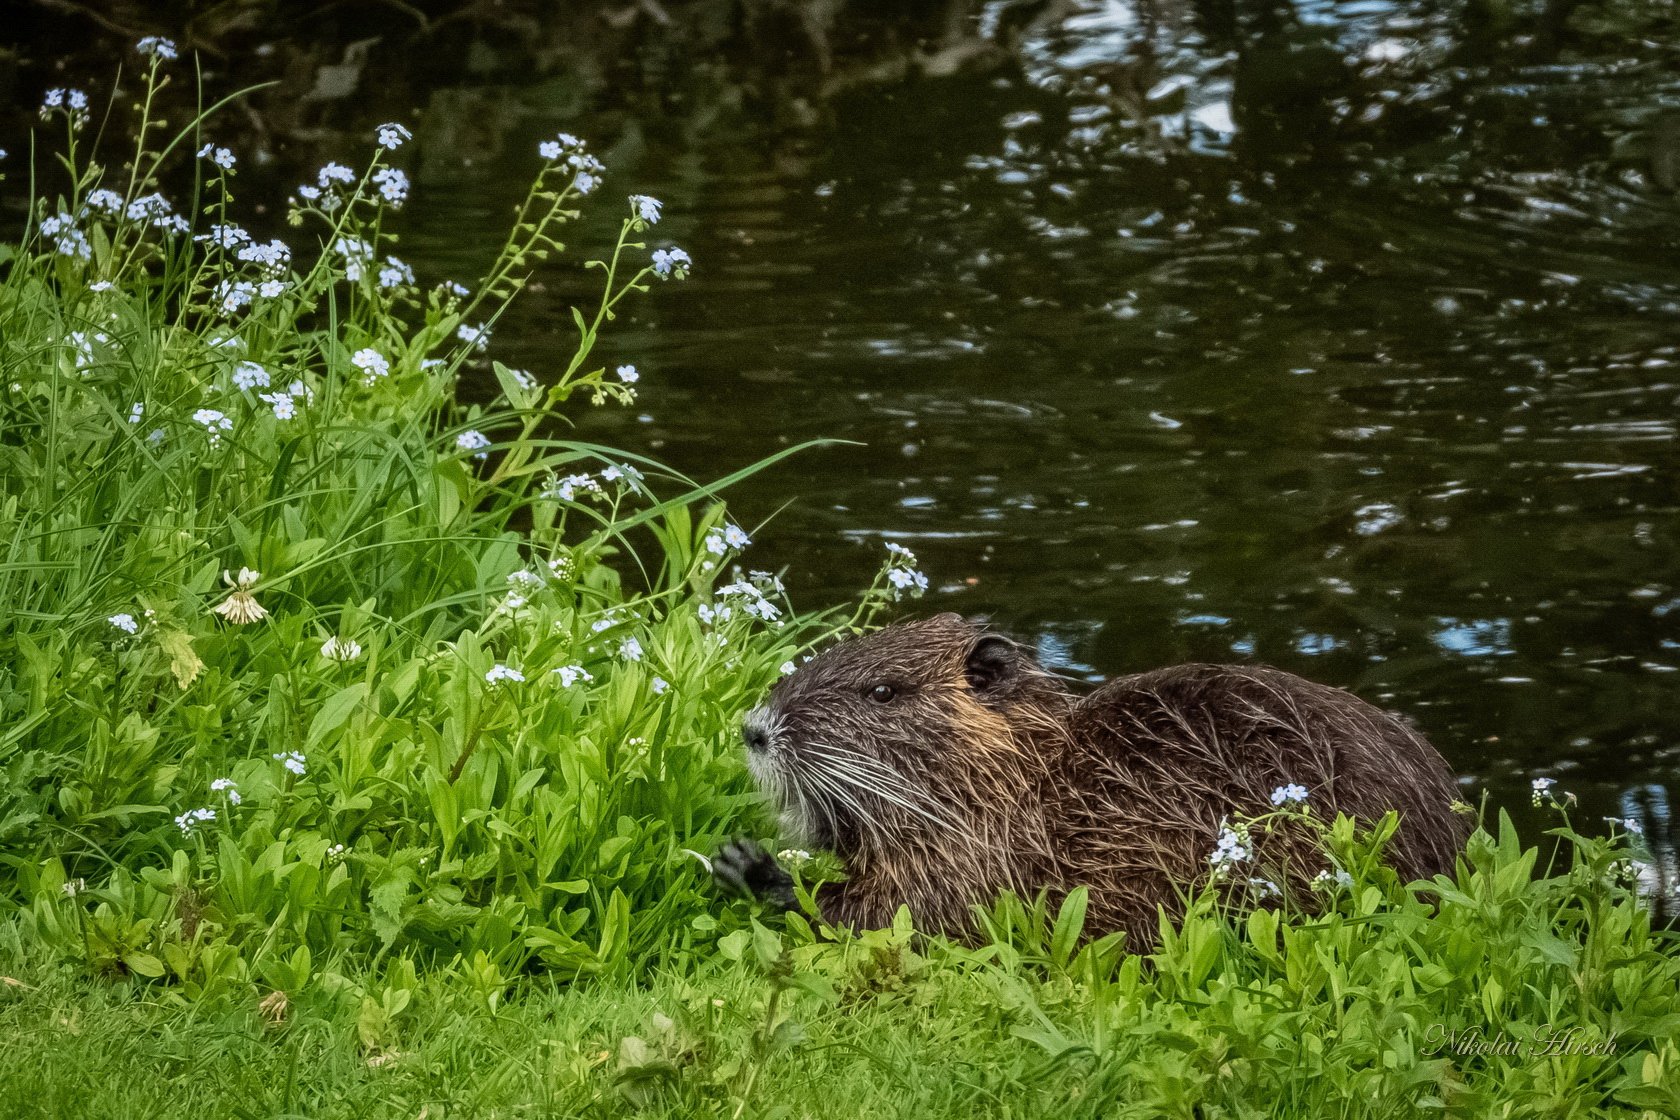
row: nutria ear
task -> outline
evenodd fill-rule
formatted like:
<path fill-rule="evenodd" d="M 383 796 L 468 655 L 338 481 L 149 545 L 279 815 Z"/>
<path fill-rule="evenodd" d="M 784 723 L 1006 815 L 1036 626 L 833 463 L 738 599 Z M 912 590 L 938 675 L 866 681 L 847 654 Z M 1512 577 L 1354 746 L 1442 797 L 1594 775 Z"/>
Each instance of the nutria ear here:
<path fill-rule="evenodd" d="M 995 688 L 1013 674 L 1018 663 L 1019 653 L 1014 643 L 1000 635 L 989 634 L 980 636 L 971 648 L 965 661 L 964 674 L 971 687 L 977 691 L 984 692 Z"/>

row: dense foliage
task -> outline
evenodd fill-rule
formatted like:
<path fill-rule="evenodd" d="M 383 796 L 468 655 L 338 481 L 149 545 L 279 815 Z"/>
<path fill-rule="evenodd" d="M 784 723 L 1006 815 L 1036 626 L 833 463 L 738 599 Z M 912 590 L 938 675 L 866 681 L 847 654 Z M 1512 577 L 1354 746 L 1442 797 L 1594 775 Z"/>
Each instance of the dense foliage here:
<path fill-rule="evenodd" d="M 616 246 L 600 261 L 600 302 L 575 313 L 577 348 L 561 369 L 534 374 L 486 361 L 491 326 L 605 172 L 574 136 L 541 143 L 541 168 L 506 246 L 480 285 L 420 287 L 381 226 L 409 191 L 398 156 L 407 130 L 388 124 L 362 170 L 330 164 L 296 194 L 289 220 L 316 235 L 318 254 L 254 236 L 230 220 L 236 156 L 205 138 L 213 116 L 170 137 L 148 111 L 166 62 L 154 53 L 138 108 L 140 145 L 118 167 L 83 149 L 91 107 L 77 90 L 54 90 L 41 116 L 64 131 L 65 196 L 37 201 L 29 237 L 10 253 L 0 291 L 0 457 L 0 896 L 23 908 L 30 935 L 80 957 L 93 971 L 168 978 L 195 995 L 229 984 L 307 976 L 312 957 L 472 959 L 513 974 L 530 965 L 570 975 L 651 963 L 688 938 L 686 920 L 705 909 L 703 869 L 682 850 L 707 847 L 739 822 L 749 802 L 741 767 L 729 763 L 737 714 L 821 628 L 814 618 L 790 618 L 775 575 L 731 569 L 748 535 L 727 519 L 714 494 L 645 460 L 553 436 L 568 405 L 633 400 L 637 371 L 597 357 L 617 305 L 689 270 L 685 252 L 642 242 L 659 220 L 658 201 L 633 195 Z M 198 151 L 198 204 L 179 213 L 155 188 L 166 160 Z M 466 370 L 501 387 L 489 403 L 461 405 L 454 388 Z M 862 601 L 865 612 L 890 593 L 884 578 Z"/>
<path fill-rule="evenodd" d="M 391 160 L 407 133 L 391 124 L 361 172 L 330 164 L 299 190 L 290 219 L 318 233 L 310 258 L 230 223 L 233 154 L 204 139 L 205 119 L 172 136 L 149 115 L 169 49 L 153 43 L 134 151 L 116 168 L 81 147 L 92 109 L 76 90 L 50 94 L 42 117 L 65 128 L 63 197 L 36 199 L 25 239 L 0 255 L 0 880 L 0 1096 L 13 1114 L 448 1115 L 503 1113 L 725 1115 L 1388 1116 L 1418 1112 L 1552 1116 L 1680 1113 L 1680 959 L 1636 891 L 1638 837 L 1555 831 L 1561 864 L 1540 870 L 1507 821 L 1475 835 L 1455 877 L 1406 885 L 1380 862 L 1391 818 L 1371 833 L 1314 817 L 1304 790 L 1279 807 L 1317 826 L 1335 867 L 1309 900 L 1280 898 L 1253 914 L 1226 911 L 1211 880 L 1152 953 L 1083 931 L 1084 898 L 996 901 L 973 947 L 918 936 L 904 913 L 891 929 L 848 933 L 716 902 L 692 853 L 753 822 L 754 802 L 733 752 L 737 715 L 809 645 L 864 624 L 885 601 L 925 582 L 898 549 L 850 616 L 793 614 L 774 575 L 733 568 L 749 538 L 705 487 L 634 456 L 553 436 L 567 406 L 633 399 L 635 368 L 596 357 L 616 305 L 693 266 L 681 249 L 648 247 L 660 204 L 634 195 L 565 368 L 535 375 L 488 360 L 489 329 L 604 171 L 573 136 L 543 142 L 541 170 L 505 249 L 477 288 L 419 286 L 381 224 L 409 187 Z M 179 213 L 156 189 L 161 168 L 194 151 L 203 177 L 196 202 Z M 467 406 L 454 391 L 463 370 L 497 380 L 495 399 Z"/>

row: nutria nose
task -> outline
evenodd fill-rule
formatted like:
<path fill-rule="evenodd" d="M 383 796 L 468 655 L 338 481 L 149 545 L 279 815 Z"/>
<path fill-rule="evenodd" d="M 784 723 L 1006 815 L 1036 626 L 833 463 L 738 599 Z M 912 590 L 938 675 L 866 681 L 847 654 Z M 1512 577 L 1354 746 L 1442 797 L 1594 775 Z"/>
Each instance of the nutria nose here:
<path fill-rule="evenodd" d="M 755 721 L 749 719 L 743 724 L 742 733 L 746 745 L 749 750 L 755 752 L 763 752 L 769 747 L 769 736 L 766 730 Z"/>

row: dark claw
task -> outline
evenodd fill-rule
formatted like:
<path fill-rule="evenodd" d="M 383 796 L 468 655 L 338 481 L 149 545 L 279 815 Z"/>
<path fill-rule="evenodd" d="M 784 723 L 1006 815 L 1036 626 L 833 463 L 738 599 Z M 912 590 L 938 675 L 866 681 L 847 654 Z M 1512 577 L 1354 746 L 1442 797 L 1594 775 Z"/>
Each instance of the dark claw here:
<path fill-rule="evenodd" d="M 796 909 L 792 878 L 776 861 L 769 851 L 755 841 L 742 838 L 726 843 L 714 857 L 712 868 L 714 880 L 725 893 L 759 900 L 787 909 Z"/>

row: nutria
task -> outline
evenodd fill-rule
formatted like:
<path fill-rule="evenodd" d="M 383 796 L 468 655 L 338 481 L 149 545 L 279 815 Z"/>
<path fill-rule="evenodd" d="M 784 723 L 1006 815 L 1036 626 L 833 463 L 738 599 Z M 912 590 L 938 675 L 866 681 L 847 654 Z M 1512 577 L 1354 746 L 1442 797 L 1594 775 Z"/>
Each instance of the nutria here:
<path fill-rule="evenodd" d="M 1344 691 L 1266 667 L 1191 664 L 1115 679 L 1081 698 L 1008 639 L 949 614 L 894 626 L 832 647 L 783 679 L 744 723 L 749 768 L 800 843 L 829 848 L 844 860 L 849 878 L 823 887 L 816 898 L 826 920 L 857 929 L 885 925 L 905 903 L 921 928 L 958 935 L 971 932 L 972 908 L 1007 888 L 1028 899 L 1044 889 L 1055 899 L 1078 884 L 1088 886 L 1087 934 L 1123 930 L 1134 947 L 1155 943 L 1159 908 L 1177 914 L 1185 890 L 1206 879 L 1225 822 L 1269 812 L 1286 787 L 1303 787 L 1312 812 L 1327 820 L 1340 811 L 1368 823 L 1398 809 L 1400 824 L 1383 855 L 1408 880 L 1450 870 L 1470 825 L 1455 808 L 1454 778 L 1437 750 L 1404 722 Z M 1312 879 L 1330 869 L 1307 829 L 1282 820 L 1262 830 L 1219 877 L 1227 893 L 1250 903 L 1277 888 L 1310 900 Z M 720 851 L 713 870 L 722 885 L 792 907 L 791 879 L 757 844 L 737 842 Z"/>

